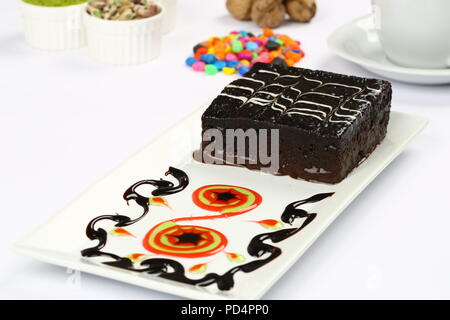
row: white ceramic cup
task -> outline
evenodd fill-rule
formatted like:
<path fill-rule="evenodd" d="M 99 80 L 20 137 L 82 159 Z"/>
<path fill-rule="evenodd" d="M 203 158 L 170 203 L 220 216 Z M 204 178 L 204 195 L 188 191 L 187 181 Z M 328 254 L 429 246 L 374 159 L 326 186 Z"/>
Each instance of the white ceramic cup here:
<path fill-rule="evenodd" d="M 85 11 L 84 16 L 87 38 L 88 54 L 96 60 L 101 62 L 118 65 L 128 65 L 145 63 L 159 56 L 160 52 L 162 36 L 162 25 L 165 8 L 159 3 L 160 11 L 157 15 L 147 18 L 127 21 L 111 20 L 105 20 L 91 15 Z"/>
<path fill-rule="evenodd" d="M 61 7 L 48 7 L 32 5 L 21 1 L 22 13 L 24 23 L 25 39 L 28 44 L 36 48 L 46 50 L 61 50 L 76 49 L 85 45 L 85 32 L 81 16 L 87 4 L 76 5 Z"/>
<path fill-rule="evenodd" d="M 388 58 L 397 64 L 408 67 L 437 69 L 450 67 L 450 0 L 372 0 L 374 14 L 375 26 L 379 35 L 382 46 Z"/>

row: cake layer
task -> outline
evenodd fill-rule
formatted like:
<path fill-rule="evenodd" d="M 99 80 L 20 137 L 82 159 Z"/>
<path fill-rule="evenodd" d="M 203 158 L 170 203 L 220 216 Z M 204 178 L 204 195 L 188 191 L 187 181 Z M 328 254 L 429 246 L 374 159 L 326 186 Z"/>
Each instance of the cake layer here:
<path fill-rule="evenodd" d="M 209 129 L 218 130 L 225 138 L 227 129 L 265 129 L 279 129 L 278 168 L 274 174 L 285 174 L 293 177 L 330 183 L 337 183 L 347 176 L 350 171 L 372 152 L 385 136 L 389 117 L 391 97 L 391 85 L 386 81 L 349 76 L 326 72 L 295 68 L 287 68 L 261 63 L 255 65 L 245 76 L 228 84 L 202 115 L 202 128 L 204 133 Z M 239 164 L 252 169 L 260 169 L 268 165 L 258 160 L 254 163 L 241 163 Z M 236 148 L 228 148 L 224 138 L 223 151 L 234 152 L 235 160 L 243 154 L 238 154 Z M 251 154 L 255 150 L 247 146 L 245 158 L 257 159 L 259 154 Z M 209 141 L 202 141 L 202 151 L 209 145 Z M 220 154 L 212 156 L 217 158 Z"/>

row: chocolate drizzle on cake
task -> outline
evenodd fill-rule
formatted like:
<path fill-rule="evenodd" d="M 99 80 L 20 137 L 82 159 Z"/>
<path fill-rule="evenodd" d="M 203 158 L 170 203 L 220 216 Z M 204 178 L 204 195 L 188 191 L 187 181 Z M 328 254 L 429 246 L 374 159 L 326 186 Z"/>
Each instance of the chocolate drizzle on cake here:
<path fill-rule="evenodd" d="M 238 108 L 255 105 L 265 107 L 269 107 L 273 110 L 280 112 L 280 116 L 287 115 L 297 115 L 301 116 L 312 117 L 324 122 L 339 123 L 351 123 L 361 112 L 360 110 L 347 108 L 347 103 L 351 100 L 366 103 L 372 103 L 363 97 L 368 94 L 379 91 L 379 89 L 375 89 L 365 86 L 354 86 L 333 82 L 325 82 L 309 78 L 304 75 L 285 75 L 263 69 L 257 69 L 256 74 L 269 74 L 274 77 L 266 82 L 245 77 L 239 80 L 254 81 L 260 86 L 254 88 L 232 84 L 226 86 L 223 93 L 219 95 L 236 99 L 243 102 Z M 230 88 L 241 90 L 245 92 L 251 92 L 250 96 L 244 95 L 232 95 L 225 93 Z M 339 88 L 343 88 L 342 93 L 338 95 L 334 93 L 327 93 L 327 89 L 331 87 L 332 89 Z M 312 95 L 317 99 L 309 99 Z M 321 99 L 321 103 L 313 100 Z M 305 82 L 309 83 L 305 87 Z"/>
<path fill-rule="evenodd" d="M 383 82 L 379 80 L 352 77 L 297 68 L 282 68 L 277 66 L 259 63 L 244 77 L 238 79 L 227 85 L 219 95 L 214 103 L 227 105 L 233 110 L 236 117 L 248 117 L 257 120 L 269 120 L 276 123 L 295 123 L 306 128 L 316 127 L 323 128 L 331 126 L 334 128 L 321 130 L 330 133 L 338 134 L 360 117 L 363 110 L 375 101 L 375 96 L 381 92 Z M 294 118 L 307 118 L 300 121 Z M 341 129 L 336 133 L 336 128 Z"/>

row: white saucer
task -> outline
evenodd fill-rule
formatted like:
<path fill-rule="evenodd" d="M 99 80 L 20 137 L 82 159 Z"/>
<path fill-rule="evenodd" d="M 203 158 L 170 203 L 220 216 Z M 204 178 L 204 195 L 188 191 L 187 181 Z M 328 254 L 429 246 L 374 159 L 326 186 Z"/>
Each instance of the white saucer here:
<path fill-rule="evenodd" d="M 334 33 L 330 35 L 327 41 L 328 46 L 334 53 L 347 60 L 358 64 L 372 72 L 385 77 L 400 81 L 418 84 L 443 84 L 450 83 L 450 68 L 444 69 L 419 69 L 403 67 L 395 64 L 387 58 L 382 48 L 377 34 L 375 30 L 372 14 L 357 19 L 337 29 Z"/>

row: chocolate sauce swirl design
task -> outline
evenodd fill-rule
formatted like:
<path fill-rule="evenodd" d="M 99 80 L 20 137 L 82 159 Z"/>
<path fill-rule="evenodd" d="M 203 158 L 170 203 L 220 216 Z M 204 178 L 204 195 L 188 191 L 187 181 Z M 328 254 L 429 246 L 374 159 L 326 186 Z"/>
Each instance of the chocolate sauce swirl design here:
<path fill-rule="evenodd" d="M 124 261 L 129 259 L 123 258 L 112 253 L 102 251 L 106 244 L 108 234 L 103 228 L 96 228 L 96 224 L 101 221 L 108 220 L 115 222 L 115 227 L 125 227 L 133 224 L 141 220 L 149 211 L 149 198 L 139 194 L 136 190 L 139 186 L 146 185 L 150 185 L 156 188 L 150 193 L 154 196 L 162 196 L 174 194 L 180 192 L 186 188 L 189 183 L 189 179 L 187 175 L 184 171 L 170 166 L 169 169 L 165 174 L 166 176 L 171 175 L 178 181 L 178 185 L 174 185 L 174 183 L 170 181 L 162 179 L 158 180 L 143 180 L 134 184 L 126 190 L 123 196 L 124 200 L 128 203 L 133 199 L 143 210 L 142 214 L 138 217 L 134 219 L 124 215 L 114 214 L 116 215 L 102 215 L 91 220 L 86 229 L 86 235 L 91 240 L 97 240 L 98 244 L 93 247 L 85 249 L 81 251 L 82 256 L 86 257 L 107 256 L 119 261 Z"/>
<path fill-rule="evenodd" d="M 103 264 L 138 273 L 144 273 L 166 279 L 197 286 L 209 286 L 216 283 L 218 289 L 224 291 L 232 289 L 235 283 L 234 277 L 238 272 L 249 273 L 266 265 L 281 255 L 283 250 L 273 245 L 291 237 L 307 227 L 316 217 L 318 213 L 310 213 L 299 207 L 305 204 L 319 202 L 333 195 L 335 193 L 321 193 L 303 200 L 293 202 L 286 206 L 281 215 L 281 220 L 285 223 L 291 225 L 298 219 L 304 219 L 298 227 L 287 228 L 276 231 L 259 234 L 252 238 L 247 248 L 248 254 L 257 259 L 234 267 L 222 274 L 209 273 L 199 279 L 189 278 L 183 265 L 175 260 L 163 258 L 151 258 L 143 260 L 136 266 L 129 258 L 102 251 L 107 241 L 107 232 L 101 228 L 96 228 L 96 224 L 104 219 L 116 222 L 115 227 L 127 226 L 137 222 L 149 212 L 148 199 L 135 191 L 137 187 L 144 184 L 155 186 L 152 196 L 169 195 L 180 192 L 186 188 L 189 182 L 188 176 L 181 170 L 171 167 L 165 175 L 171 175 L 178 180 L 178 186 L 167 180 L 144 180 L 137 183 L 125 191 L 124 198 L 127 202 L 133 200 L 144 209 L 142 215 L 133 220 L 123 215 L 103 215 L 95 218 L 87 225 L 86 234 L 89 239 L 99 241 L 96 246 L 82 250 L 82 256 L 87 257 L 105 256 L 111 258 L 111 261 L 103 262 Z"/>
<path fill-rule="evenodd" d="M 239 108 L 268 107 L 281 115 L 309 117 L 327 123 L 340 123 L 349 124 L 361 114 L 358 106 L 372 103 L 367 97 L 379 93 L 380 89 L 371 87 L 367 85 L 357 85 L 342 83 L 334 81 L 326 82 L 301 74 L 295 75 L 282 73 L 260 67 L 253 75 L 242 77 L 226 87 L 219 96 L 241 101 Z M 355 106 L 349 102 L 358 102 Z"/>

